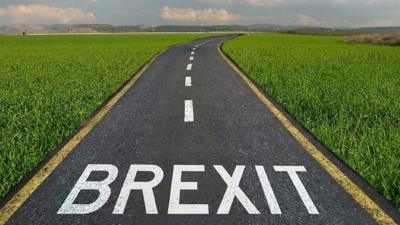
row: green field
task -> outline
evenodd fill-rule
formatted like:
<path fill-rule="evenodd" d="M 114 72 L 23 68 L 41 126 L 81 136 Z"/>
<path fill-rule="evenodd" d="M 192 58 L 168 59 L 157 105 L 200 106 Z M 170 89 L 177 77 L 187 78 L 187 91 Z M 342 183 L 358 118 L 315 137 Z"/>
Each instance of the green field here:
<path fill-rule="evenodd" d="M 344 43 L 341 37 L 330 37 L 308 36 L 276 34 L 253 34 L 243 36 L 228 42 L 224 45 L 224 49 L 242 68 L 256 82 L 280 104 L 285 108 L 320 140 L 400 209 L 400 48 L 365 44 L 352 45 Z"/>
<path fill-rule="evenodd" d="M 206 36 L 205 35 L 98 35 L 76 36 L 0 36 L 0 199 L 25 176 L 70 134 L 77 129 L 84 120 L 144 63 L 160 50 L 170 45 Z"/>

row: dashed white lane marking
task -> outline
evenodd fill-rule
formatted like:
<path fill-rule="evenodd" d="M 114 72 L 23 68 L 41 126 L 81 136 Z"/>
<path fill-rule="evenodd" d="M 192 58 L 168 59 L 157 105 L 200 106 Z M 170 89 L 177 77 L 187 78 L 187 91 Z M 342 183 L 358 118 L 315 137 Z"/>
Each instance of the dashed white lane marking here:
<path fill-rule="evenodd" d="M 190 61 L 193 61 L 194 59 L 193 55 L 192 57 L 191 55 L 189 58 Z"/>
<path fill-rule="evenodd" d="M 191 55 L 194 55 L 196 53 L 193 51 L 192 50 Z"/>
<path fill-rule="evenodd" d="M 184 105 L 185 103 L 185 109 L 184 122 L 194 122 L 193 105 L 193 101 L 191 100 L 185 100 Z"/>
<path fill-rule="evenodd" d="M 193 51 L 197 50 L 196 49 L 196 48 L 197 47 L 193 48 Z"/>
<path fill-rule="evenodd" d="M 188 64 L 187 67 L 186 71 L 187 70 L 188 71 L 192 70 L 192 64 Z"/>
<path fill-rule="evenodd" d="M 185 80 L 185 86 L 187 87 L 191 87 L 192 85 L 192 81 L 191 77 L 186 77 Z"/>

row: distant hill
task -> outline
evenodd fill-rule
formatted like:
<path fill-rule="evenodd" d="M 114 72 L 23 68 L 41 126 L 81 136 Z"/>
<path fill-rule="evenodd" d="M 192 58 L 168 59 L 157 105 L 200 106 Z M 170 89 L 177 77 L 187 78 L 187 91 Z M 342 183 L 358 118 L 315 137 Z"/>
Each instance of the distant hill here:
<path fill-rule="evenodd" d="M 35 33 L 39 33 L 42 32 L 43 28 L 43 26 L 39 25 L 7 25 L 5 26 L 0 26 L 0 34 L 13 34 L 25 32 Z"/>
<path fill-rule="evenodd" d="M 359 28 L 353 30 L 355 31 L 365 33 L 400 33 L 400 27 L 366 27 L 364 28 Z"/>
<path fill-rule="evenodd" d="M 318 27 L 296 26 L 283 26 L 267 24 L 241 25 L 216 25 L 212 26 L 180 25 L 170 25 L 154 26 L 138 25 L 116 26 L 105 24 L 75 24 L 73 25 L 57 24 L 51 25 L 12 25 L 0 26 L 0 34 L 20 34 L 24 32 L 29 34 L 44 33 L 118 33 L 141 32 L 237 32 L 278 31 L 299 34 L 317 34 L 340 35 L 351 33 L 400 33 L 400 27 L 374 27 L 356 28 L 352 29 L 348 28 L 328 28 Z"/>
<path fill-rule="evenodd" d="M 261 31 L 270 29 L 274 26 L 271 25 L 263 26 L 250 26 L 232 25 L 210 26 L 167 25 L 151 27 L 151 26 L 140 25 L 114 26 L 106 24 L 84 24 L 64 25 L 60 25 L 56 24 L 54 25 L 18 25 L 0 26 L 0 33 L 5 34 L 18 34 L 23 32 L 30 33 L 113 33 L 136 32 L 205 32 L 228 31 Z"/>

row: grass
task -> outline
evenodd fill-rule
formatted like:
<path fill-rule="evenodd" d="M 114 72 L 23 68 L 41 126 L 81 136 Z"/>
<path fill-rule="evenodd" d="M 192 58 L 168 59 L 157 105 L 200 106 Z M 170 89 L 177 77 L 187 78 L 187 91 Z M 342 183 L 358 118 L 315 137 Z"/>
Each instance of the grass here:
<path fill-rule="evenodd" d="M 82 122 L 143 64 L 159 51 L 167 46 L 205 36 L 204 35 L 115 35 L 61 36 L 0 36 L 0 160 L 0 200 L 17 184 L 54 149 L 68 136 L 79 127 Z"/>
<path fill-rule="evenodd" d="M 359 35 L 353 35 L 346 38 L 347 43 L 368 43 L 384 45 L 399 46 L 400 46 L 400 34 L 363 34 Z"/>
<path fill-rule="evenodd" d="M 224 49 L 256 82 L 280 104 L 288 110 L 292 115 L 352 168 L 356 171 L 381 193 L 394 203 L 396 207 L 400 208 L 400 79 L 400 48 L 394 47 L 364 44 L 346 44 L 341 37 L 332 37 L 274 34 L 251 34 L 229 41 L 224 45 Z"/>

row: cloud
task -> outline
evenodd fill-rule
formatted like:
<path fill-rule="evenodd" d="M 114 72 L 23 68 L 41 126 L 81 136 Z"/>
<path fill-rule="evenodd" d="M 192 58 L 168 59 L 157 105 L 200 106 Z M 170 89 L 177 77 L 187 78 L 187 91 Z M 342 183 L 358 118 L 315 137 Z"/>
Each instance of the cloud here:
<path fill-rule="evenodd" d="M 235 0 L 196 0 L 199 2 L 204 3 L 219 4 L 231 5 L 235 3 Z"/>
<path fill-rule="evenodd" d="M 264 16 L 246 17 L 247 22 L 254 23 L 265 23 L 269 24 L 286 25 L 295 25 L 316 26 L 330 26 L 330 24 L 326 21 L 317 19 L 313 17 L 307 15 L 301 14 L 297 14 L 299 15 L 291 15 L 269 16 Z"/>
<path fill-rule="evenodd" d="M 245 0 L 245 1 L 248 5 L 257 6 L 272 6 L 277 5 L 283 2 L 283 0 Z"/>
<path fill-rule="evenodd" d="M 4 22 L 1 23 L 22 24 L 30 23 L 28 24 L 55 23 L 60 23 L 79 22 L 90 21 L 96 18 L 93 13 L 86 13 L 79 9 L 75 8 L 60 8 L 39 4 L 21 4 L 19 5 L 9 5 L 4 7 L 0 7 L 0 20 Z"/>
<path fill-rule="evenodd" d="M 166 20 L 174 21 L 189 22 L 195 22 L 218 23 L 224 23 L 236 21 L 241 20 L 242 16 L 238 14 L 230 14 L 227 10 L 223 9 L 210 9 L 212 8 L 201 10 L 197 10 L 189 8 L 175 8 L 164 6 L 162 10 L 161 17 Z"/>
<path fill-rule="evenodd" d="M 239 6 L 262 7 L 283 6 L 300 5 L 298 4 L 307 5 L 311 5 L 316 3 L 318 4 L 333 5 L 331 4 L 338 5 L 342 5 L 351 4 L 360 5 L 360 1 L 363 4 L 371 5 L 393 4 L 397 1 L 400 2 L 399 0 L 196 0 L 198 2 L 211 4 L 231 6 Z"/>
<path fill-rule="evenodd" d="M 346 4 L 349 3 L 350 0 L 333 0 L 334 3 L 342 4 Z"/>
<path fill-rule="evenodd" d="M 382 0 L 368 0 L 367 3 L 367 5 L 379 5 L 384 3 L 388 1 Z"/>
<path fill-rule="evenodd" d="M 331 4 L 348 5 L 369 5 L 367 6 L 376 5 L 400 5 L 400 0 L 197 0 L 198 2 L 214 4 L 234 5 L 255 6 L 253 7 L 268 6 L 286 5 L 301 4 L 310 4 L 321 3 L 329 5 Z"/>
<path fill-rule="evenodd" d="M 220 4 L 229 5 L 241 5 L 260 6 L 272 6 L 277 5 L 285 1 L 286 0 L 246 0 L 242 1 L 236 0 L 196 0 L 199 2 L 206 3 L 217 4 L 222 5 Z"/>
<path fill-rule="evenodd" d="M 300 25 L 315 26 L 320 26 L 325 24 L 325 22 L 324 21 L 320 21 L 310 16 L 306 15 L 299 15 L 298 14 L 296 23 Z"/>
<path fill-rule="evenodd" d="M 197 10 L 189 8 L 173 8 L 165 6 L 162 11 L 161 17 L 166 20 L 174 21 L 178 21 L 188 23 L 202 22 L 212 24 L 218 24 L 222 23 L 229 24 L 241 24 L 264 23 L 270 24 L 289 25 L 295 25 L 318 26 L 331 26 L 331 24 L 324 20 L 320 20 L 315 18 L 308 15 L 302 14 L 271 16 L 250 16 L 238 14 L 232 14 L 224 9 L 211 9 Z"/>

